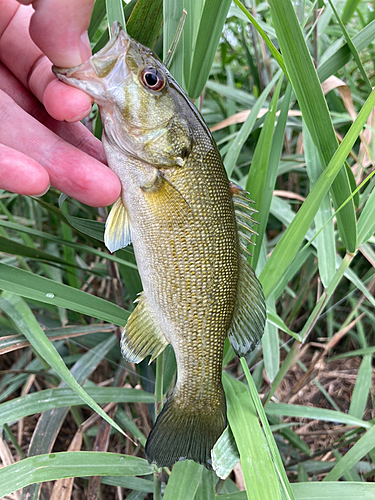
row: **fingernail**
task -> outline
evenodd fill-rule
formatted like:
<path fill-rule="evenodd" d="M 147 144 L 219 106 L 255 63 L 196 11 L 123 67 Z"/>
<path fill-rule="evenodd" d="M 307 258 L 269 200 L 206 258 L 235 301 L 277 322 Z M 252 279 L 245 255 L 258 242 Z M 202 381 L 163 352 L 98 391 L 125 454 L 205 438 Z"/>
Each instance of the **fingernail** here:
<path fill-rule="evenodd" d="M 48 186 L 42 193 L 34 195 L 34 197 L 38 197 L 38 198 L 43 196 L 47 193 L 50 188 L 50 183 Z"/>
<path fill-rule="evenodd" d="M 89 32 L 85 31 L 81 34 L 80 41 L 80 54 L 82 62 L 84 62 L 88 60 L 91 56 L 92 55 L 90 42 L 89 40 L 88 33 Z"/>

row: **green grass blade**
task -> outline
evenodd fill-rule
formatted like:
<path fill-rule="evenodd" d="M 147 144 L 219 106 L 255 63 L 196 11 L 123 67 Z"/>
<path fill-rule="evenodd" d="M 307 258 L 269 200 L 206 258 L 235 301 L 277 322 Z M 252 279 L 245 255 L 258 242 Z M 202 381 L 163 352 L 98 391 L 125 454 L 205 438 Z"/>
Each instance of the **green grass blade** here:
<path fill-rule="evenodd" d="M 163 0 L 154 0 L 151 2 L 148 0 L 138 0 L 127 23 L 127 30 L 129 35 L 134 38 L 142 44 L 152 49 L 154 46 L 162 26 L 163 18 Z"/>
<path fill-rule="evenodd" d="M 362 108 L 353 124 L 347 133 L 332 159 L 322 174 L 290 225 L 285 232 L 266 264 L 260 276 L 266 298 L 273 291 L 293 260 L 303 239 L 311 224 L 323 199 L 344 162 L 368 117 L 368 116 L 375 104 L 375 91 L 373 91 Z"/>
<path fill-rule="evenodd" d="M 216 497 L 215 492 L 215 485 L 217 477 L 214 472 L 203 468 L 200 483 L 195 496 L 195 500 L 215 500 Z"/>
<path fill-rule="evenodd" d="M 45 334 L 51 341 L 70 338 L 100 332 L 114 332 L 114 325 L 97 325 L 75 326 L 59 328 L 49 329 L 44 330 Z M 30 344 L 25 336 L 21 334 L 0 336 L 0 355 L 13 350 L 21 349 L 28 346 Z"/>
<path fill-rule="evenodd" d="M 359 245 L 366 243 L 375 232 L 375 219 L 374 215 L 375 211 L 375 189 L 373 189 L 363 209 L 358 221 L 358 239 Z"/>
<path fill-rule="evenodd" d="M 83 404 L 82 398 L 71 389 L 60 387 L 53 389 L 48 389 L 18 397 L 4 403 L 0 404 L 0 426 L 6 423 L 13 422 L 27 416 L 43 412 L 54 408 L 79 405 Z M 86 387 L 85 390 L 90 397 L 98 404 L 104 404 L 110 402 L 137 402 L 150 404 L 154 402 L 154 395 L 137 389 L 129 389 L 114 387 Z"/>
<path fill-rule="evenodd" d="M 2 252 L 14 255 L 17 255 L 30 258 L 31 259 L 42 260 L 48 262 L 56 263 L 65 266 L 73 265 L 68 261 L 48 253 L 32 247 L 19 243 L 7 238 L 0 236 L 0 247 Z M 74 267 L 78 267 L 76 263 Z"/>
<path fill-rule="evenodd" d="M 105 484 L 133 490 L 142 492 L 147 493 L 153 493 L 153 482 L 146 479 L 129 476 L 104 476 L 101 480 L 101 484 Z M 126 498 L 129 499 L 129 496 Z"/>
<path fill-rule="evenodd" d="M 183 462 L 179 462 L 174 465 L 162 500 L 193 500 L 194 498 L 200 482 L 203 469 L 203 466 L 191 460 L 187 460 Z"/>
<path fill-rule="evenodd" d="M 184 4 L 183 0 L 163 0 L 163 60 L 165 60 L 169 49 L 171 46 L 181 18 L 183 14 Z M 184 76 L 184 36 L 182 36 L 175 52 L 170 68 L 170 72 L 180 85 L 185 89 Z M 186 30 L 189 20 L 189 12 L 185 24 L 184 31 Z"/>
<path fill-rule="evenodd" d="M 317 232 L 323 228 L 316 238 L 316 242 L 318 258 L 319 273 L 324 287 L 326 288 L 333 278 L 336 270 L 335 260 L 336 252 L 336 245 L 334 233 L 334 227 L 332 218 L 332 210 L 331 201 L 328 193 L 323 199 L 315 217 L 315 227 Z M 310 190 L 312 189 L 323 171 L 320 160 L 319 154 L 312 140 L 308 129 L 303 121 L 303 134 L 306 164 L 306 170 L 310 180 Z"/>
<path fill-rule="evenodd" d="M 245 358 L 241 358 L 241 365 L 247 380 L 251 397 L 256 410 L 262 424 L 263 431 L 277 472 L 279 481 L 281 485 L 283 496 L 289 500 L 294 500 L 294 496 L 290 486 L 288 478 L 284 469 L 284 466 L 281 458 L 266 416 L 262 405 L 260 401 L 258 393 L 252 378 Z"/>
<path fill-rule="evenodd" d="M 318 75 L 321 82 L 325 80 L 330 76 L 335 73 L 351 60 L 352 55 L 347 44 L 345 44 L 341 47 L 318 67 Z M 351 39 L 357 51 L 360 52 L 367 47 L 373 42 L 375 35 L 375 20 L 373 20 Z"/>
<path fill-rule="evenodd" d="M 343 482 L 339 483 L 331 482 L 308 482 L 306 483 L 302 483 L 292 484 L 292 488 L 294 492 L 296 500 L 351 500 L 355 499 L 366 500 L 373 500 L 375 497 L 375 484 L 367 483 L 357 483 Z"/>
<path fill-rule="evenodd" d="M 240 457 L 233 434 L 229 426 L 227 427 L 217 442 L 216 442 L 212 451 L 213 468 L 218 476 L 222 479 L 226 479 L 240 459 Z"/>
<path fill-rule="evenodd" d="M 276 474 L 262 430 L 260 426 L 256 412 L 248 391 L 244 384 L 232 378 L 224 372 L 223 375 L 223 382 L 227 400 L 228 414 L 228 421 L 235 438 L 240 454 L 243 474 L 247 491 L 251 500 L 272 500 L 281 499 L 279 486 Z"/>
<path fill-rule="evenodd" d="M 117 21 L 120 23 L 124 30 L 126 30 L 126 25 L 125 18 L 123 10 L 122 1 L 120 0 L 106 0 L 107 22 L 108 20 L 109 30 L 115 21 Z"/>
<path fill-rule="evenodd" d="M 92 40 L 96 32 L 100 26 L 106 14 L 106 7 L 105 0 L 96 0 L 94 6 L 91 17 L 90 24 L 88 30 L 88 35 L 90 40 Z"/>
<path fill-rule="evenodd" d="M 225 157 L 224 164 L 229 177 L 231 175 L 235 167 L 238 157 L 243 146 L 252 131 L 252 130 L 257 119 L 257 116 L 261 108 L 273 87 L 275 83 L 280 77 L 280 73 L 278 72 L 264 90 L 257 100 L 250 113 L 243 124 L 234 141 L 233 140 Z"/>
<path fill-rule="evenodd" d="M 363 435 L 346 454 L 335 466 L 328 474 L 324 479 L 324 481 L 333 481 L 338 480 L 358 462 L 362 458 L 368 453 L 375 447 L 375 425 Z"/>
<path fill-rule="evenodd" d="M 286 77 L 288 78 L 287 70 L 284 63 L 282 55 L 280 53 L 273 44 L 266 33 L 261 27 L 257 21 L 247 9 L 243 6 L 239 0 L 234 0 L 237 7 L 244 13 L 247 18 L 256 29 L 266 44 L 272 55 L 275 59 L 279 65 Z"/>
<path fill-rule="evenodd" d="M 371 92 L 372 88 L 371 84 L 364 69 L 362 64 L 358 53 L 339 15 L 332 1 L 333 0 L 328 0 L 336 18 L 340 26 L 353 57 L 361 73 L 368 91 Z"/>
<path fill-rule="evenodd" d="M 261 340 L 264 363 L 267 375 L 271 383 L 272 383 L 278 373 L 280 361 L 279 336 L 278 329 L 272 321 L 266 321 L 265 330 Z M 273 313 L 273 316 L 277 316 L 276 311 L 275 299 L 271 294 L 267 299 L 267 310 Z M 267 313 L 267 319 L 269 317 Z"/>
<path fill-rule="evenodd" d="M 184 65 L 184 75 L 187 93 L 191 99 L 195 99 L 199 97 L 202 92 L 209 75 L 216 52 L 219 41 L 231 2 L 231 0 L 223 0 L 219 2 L 216 0 L 205 0 L 203 10 L 200 18 L 198 31 L 195 39 L 190 41 L 193 43 L 188 47 L 193 49 L 190 61 L 185 58 Z M 188 43 L 185 37 L 184 44 Z M 189 16 L 189 11 L 186 15 Z M 189 66 L 186 65 L 189 61 Z"/>
<path fill-rule="evenodd" d="M 368 398 L 369 392 L 371 388 L 372 370 L 372 354 L 368 354 L 364 356 L 359 369 L 357 377 L 351 400 L 349 411 L 349 414 L 354 416 L 361 419 L 365 410 Z"/>
<path fill-rule="evenodd" d="M 350 19 L 354 13 L 360 2 L 360 0 L 347 0 L 345 4 L 344 9 L 342 15 L 342 21 L 343 23 L 347 23 Z M 332 8 L 332 3 L 331 6 Z"/>
<path fill-rule="evenodd" d="M 151 466 L 143 459 L 136 457 L 112 453 L 100 452 L 79 451 L 81 452 L 70 452 L 54 453 L 32 457 L 22 460 L 6 467 L 0 468 L 0 497 L 3 498 L 12 492 L 34 483 L 55 480 L 68 477 L 103 476 L 125 476 L 146 475 L 152 472 Z"/>
<path fill-rule="evenodd" d="M 369 429 L 373 427 L 372 423 L 357 418 L 337 411 L 299 405 L 277 403 L 269 403 L 265 410 L 268 415 L 278 415 L 311 419 L 324 420 L 322 421 L 337 422 L 347 425 L 355 425 Z"/>
<path fill-rule="evenodd" d="M 106 321 L 120 326 L 124 326 L 130 313 L 116 305 L 105 300 L 46 278 L 0 263 L 0 289 L 28 298 L 57 306 L 62 307 Z"/>
<path fill-rule="evenodd" d="M 271 12 L 278 39 L 290 80 L 296 95 L 301 111 L 314 143 L 321 154 L 324 165 L 328 165 L 334 154 L 338 145 L 329 112 L 317 74 L 302 32 L 291 0 L 270 0 Z M 337 216 L 339 233 L 344 245 L 350 252 L 354 252 L 356 248 L 356 222 L 353 202 L 351 200 Z M 340 169 L 332 185 L 332 194 L 336 209 L 350 196 L 351 190 L 345 168 Z"/>
<path fill-rule="evenodd" d="M 281 85 L 283 80 L 283 76 L 280 77 L 273 96 L 255 149 L 245 188 L 250 194 L 251 198 L 254 202 L 258 213 L 267 211 L 267 207 L 263 207 L 263 200 L 267 178 L 269 161 L 273 136 L 277 106 Z M 259 236 L 254 235 L 253 241 L 257 244 L 252 251 L 253 256 L 249 261 L 253 268 L 256 269 L 264 233 L 266 227 L 262 227 L 262 232 L 259 232 Z M 252 217 L 260 222 L 260 216 L 255 213 Z"/>
<path fill-rule="evenodd" d="M 88 405 L 111 425 L 121 433 L 125 434 L 122 430 L 95 402 L 78 383 L 66 366 L 62 359 L 51 342 L 47 338 L 30 309 L 24 300 L 20 297 L 4 291 L 0 297 L 0 306 L 4 311 L 24 334 L 38 353 L 58 374 Z"/>
<path fill-rule="evenodd" d="M 289 83 L 283 97 L 283 101 L 280 109 L 280 113 L 274 133 L 269 157 L 265 187 L 262 202 L 262 207 L 259 213 L 259 225 L 256 229 L 259 235 L 255 241 L 259 242 L 257 246 L 262 242 L 266 230 L 273 194 L 278 173 L 278 168 L 280 161 L 284 140 L 286 126 L 292 90 L 291 86 Z"/>
<path fill-rule="evenodd" d="M 29 234 L 47 241 L 53 242 L 59 245 L 64 245 L 75 250 L 80 251 L 87 252 L 128 267 L 135 269 L 137 269 L 137 265 L 122 258 L 120 256 L 126 253 L 128 258 L 134 254 L 127 250 L 119 251 L 113 254 L 99 250 L 91 246 L 85 245 L 81 243 L 77 243 L 73 241 L 60 238 L 57 237 L 52 234 L 41 231 L 15 223 L 4 220 L 0 220 L 0 226 L 24 233 Z M 94 220 L 89 222 L 95 222 Z"/>

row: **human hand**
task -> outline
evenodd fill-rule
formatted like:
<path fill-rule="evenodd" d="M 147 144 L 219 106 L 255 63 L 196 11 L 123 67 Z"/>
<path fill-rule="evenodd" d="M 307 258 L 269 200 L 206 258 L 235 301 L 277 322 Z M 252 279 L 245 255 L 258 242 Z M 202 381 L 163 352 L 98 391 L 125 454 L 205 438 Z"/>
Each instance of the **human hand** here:
<path fill-rule="evenodd" d="M 1 0 L 0 8 L 0 188 L 21 194 L 40 195 L 51 185 L 84 203 L 94 206 L 105 206 L 115 201 L 120 194 L 120 183 L 116 175 L 104 165 L 106 161 L 101 144 L 81 123 L 65 123 L 79 121 L 91 111 L 91 103 L 89 96 L 57 80 L 51 72 L 51 62 L 61 67 L 72 67 L 90 58 L 91 52 L 86 32 L 94 0 L 34 0 L 21 0 L 25 4 L 33 3 L 35 13 L 31 5 L 21 5 L 15 0 Z"/>

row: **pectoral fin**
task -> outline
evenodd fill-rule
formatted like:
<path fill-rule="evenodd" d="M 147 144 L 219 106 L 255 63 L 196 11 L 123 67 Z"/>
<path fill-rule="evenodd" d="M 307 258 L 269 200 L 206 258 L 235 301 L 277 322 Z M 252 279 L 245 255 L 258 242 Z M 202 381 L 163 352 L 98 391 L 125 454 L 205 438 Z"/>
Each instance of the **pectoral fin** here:
<path fill-rule="evenodd" d="M 240 255 L 239 277 L 237 295 L 237 299 L 228 333 L 229 340 L 234 350 L 238 356 L 243 356 L 254 349 L 259 342 L 263 334 L 266 320 L 266 307 L 262 287 L 245 257 Z"/>
<path fill-rule="evenodd" d="M 107 219 L 105 229 L 104 238 L 104 242 L 109 251 L 112 253 L 126 246 L 131 243 L 131 231 L 130 220 L 126 209 L 120 197 L 114 204 Z"/>
<path fill-rule="evenodd" d="M 142 188 L 146 196 L 149 207 L 153 212 L 161 217 L 167 216 L 170 221 L 181 221 L 187 219 L 191 210 L 189 204 L 175 185 L 160 172 L 159 172 L 156 180 L 152 187 Z"/>
<path fill-rule="evenodd" d="M 150 362 L 158 356 L 165 348 L 169 343 L 161 330 L 154 317 L 143 292 L 142 292 L 137 300 L 138 304 L 130 316 L 126 325 L 122 333 L 120 345 L 123 357 L 128 361 L 138 363 L 142 361 L 146 356 L 151 355 Z"/>

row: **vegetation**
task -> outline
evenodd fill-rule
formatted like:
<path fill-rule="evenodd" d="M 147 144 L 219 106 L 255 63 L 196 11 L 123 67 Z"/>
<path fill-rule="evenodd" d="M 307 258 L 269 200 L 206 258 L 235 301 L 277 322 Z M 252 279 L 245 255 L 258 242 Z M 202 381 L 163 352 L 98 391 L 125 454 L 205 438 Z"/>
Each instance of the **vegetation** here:
<path fill-rule="evenodd" d="M 129 34 L 153 48 L 164 59 L 176 33 L 184 6 L 187 12 L 186 22 L 170 68 L 211 126 L 230 178 L 249 191 L 258 211 L 258 234 L 251 261 L 263 285 L 269 314 L 265 335 L 257 350 L 239 361 L 228 344 L 225 350 L 223 380 L 227 398 L 230 431 L 226 431 L 213 450 L 213 460 L 219 476 L 190 461 L 178 463 L 171 470 L 154 470 L 144 458 L 144 444 L 153 419 L 175 379 L 175 359 L 170 347 L 151 365 L 146 361 L 136 366 L 122 361 L 117 340 L 141 286 L 131 247 L 109 255 L 103 244 L 103 223 L 107 210 L 87 207 L 52 190 L 39 199 L 0 192 L 0 344 L 1 363 L 0 400 L 0 497 L 37 499 L 104 498 L 196 500 L 349 499 L 375 497 L 375 435 L 372 382 L 375 311 L 375 189 L 374 164 L 375 48 L 375 3 L 352 0 L 271 0 L 267 2 L 221 0 L 133 0 L 122 10 L 120 2 L 97 0 L 89 32 L 95 52 L 108 40 L 107 23 L 125 16 Z M 98 137 L 102 128 L 94 108 L 89 123 Z M 242 469 L 236 465 L 240 456 Z"/>

